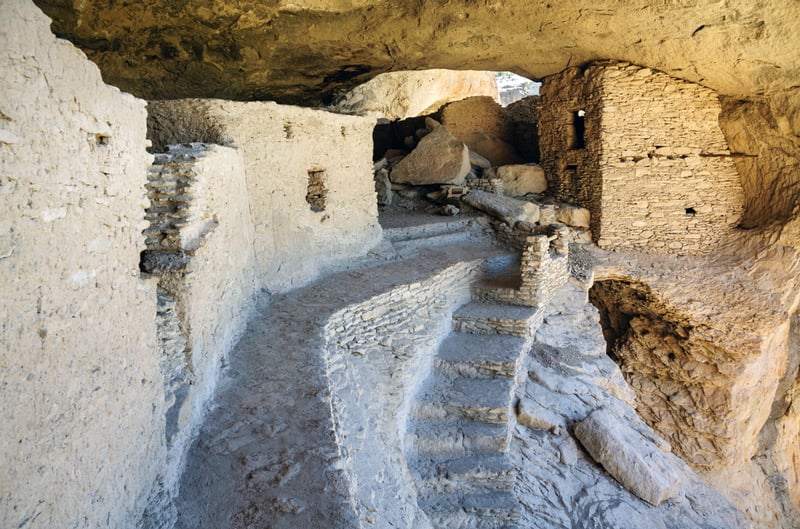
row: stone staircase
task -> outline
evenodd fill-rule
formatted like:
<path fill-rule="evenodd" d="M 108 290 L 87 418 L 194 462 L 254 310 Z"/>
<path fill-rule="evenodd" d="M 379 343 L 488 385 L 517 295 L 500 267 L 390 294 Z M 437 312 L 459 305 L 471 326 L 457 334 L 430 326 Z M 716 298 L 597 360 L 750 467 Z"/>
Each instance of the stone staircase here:
<path fill-rule="evenodd" d="M 515 279 L 508 274 L 517 265 L 511 260 L 496 261 L 484 280 L 473 289 L 473 300 L 454 312 L 451 332 L 441 344 L 434 360 L 432 372 L 423 383 L 411 408 L 406 439 L 406 452 L 408 466 L 417 483 L 418 503 L 436 529 L 512 529 L 521 515 L 521 507 L 514 492 L 517 472 L 507 456 L 514 422 L 513 406 L 517 390 L 524 375 L 522 365 L 534 335 L 542 319 L 542 309 L 481 301 L 482 294 L 496 284 L 502 289 Z"/>
<path fill-rule="evenodd" d="M 407 257 L 420 248 L 441 247 L 466 242 L 472 238 L 479 237 L 487 238 L 488 222 L 484 217 L 464 217 L 454 218 L 440 217 L 444 220 L 413 225 L 384 228 L 384 237 L 393 247 L 396 253 L 402 257 Z"/>

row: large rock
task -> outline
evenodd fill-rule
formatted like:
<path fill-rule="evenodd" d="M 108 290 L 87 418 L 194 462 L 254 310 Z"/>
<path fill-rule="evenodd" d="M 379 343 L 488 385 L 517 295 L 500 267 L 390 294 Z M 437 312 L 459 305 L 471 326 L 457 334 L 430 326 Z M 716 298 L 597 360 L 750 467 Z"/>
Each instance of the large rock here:
<path fill-rule="evenodd" d="M 632 493 L 651 504 L 656 506 L 675 495 L 680 485 L 679 473 L 663 455 L 662 451 L 651 440 L 646 438 L 608 410 L 600 409 L 593 412 L 585 419 L 576 425 L 574 431 L 575 435 L 593 458 L 605 468 L 607 472 Z"/>
<path fill-rule="evenodd" d="M 470 171 L 469 152 L 466 146 L 458 140 L 444 127 L 440 126 L 433 126 L 433 130 L 422 138 L 416 148 L 393 168 L 390 178 L 393 183 L 400 183 L 418 185 L 441 184 L 460 184 L 464 182 L 466 176 Z"/>
<path fill-rule="evenodd" d="M 333 109 L 339 112 L 362 114 L 375 114 L 388 119 L 395 120 L 430 114 L 436 111 L 443 105 L 449 102 L 476 96 L 485 96 L 494 101 L 499 101 L 498 90 L 493 73 L 485 71 L 459 71 L 439 69 L 432 70 L 393 72 L 382 74 L 363 84 L 356 87 L 336 102 Z"/>
<path fill-rule="evenodd" d="M 493 174 L 503 182 L 505 195 L 516 197 L 522 196 L 530 193 L 539 194 L 544 193 L 547 189 L 547 181 L 543 170 L 540 165 L 532 164 L 528 165 L 522 164 L 515 164 L 500 166 L 493 170 Z"/>
<path fill-rule="evenodd" d="M 558 204 L 555 211 L 556 221 L 569 226 L 580 228 L 589 229 L 590 225 L 590 212 L 588 209 L 567 204 Z"/>
<path fill-rule="evenodd" d="M 495 166 L 502 165 L 520 163 L 524 161 L 512 144 L 513 130 L 505 115 L 504 110 L 497 101 L 487 97 L 473 97 L 451 103 L 443 107 L 440 113 L 442 124 L 448 128 L 454 136 L 468 145 L 471 150 L 486 158 Z"/>
<path fill-rule="evenodd" d="M 537 222 L 539 218 L 539 207 L 535 204 L 510 197 L 495 194 L 476 190 L 472 190 L 461 199 L 466 203 L 471 206 L 487 213 L 511 225 L 521 221 L 533 223 Z"/>

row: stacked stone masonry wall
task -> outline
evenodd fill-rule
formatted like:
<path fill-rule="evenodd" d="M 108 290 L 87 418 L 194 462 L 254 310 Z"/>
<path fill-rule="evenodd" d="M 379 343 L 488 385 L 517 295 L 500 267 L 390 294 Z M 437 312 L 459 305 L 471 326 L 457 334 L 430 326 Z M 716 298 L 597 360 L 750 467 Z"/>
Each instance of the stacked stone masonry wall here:
<path fill-rule="evenodd" d="M 536 307 L 545 306 L 553 296 L 568 280 L 570 275 L 569 254 L 569 242 L 574 240 L 574 231 L 566 226 L 557 224 L 539 228 L 554 234 L 549 236 L 544 234 L 532 235 L 530 231 L 518 227 L 512 228 L 502 222 L 494 221 L 493 225 L 497 238 L 521 252 L 520 271 L 521 283 L 519 288 L 477 288 L 474 297 L 478 300 Z"/>
<path fill-rule="evenodd" d="M 480 275 L 483 265 L 482 259 L 455 264 L 422 282 L 400 285 L 385 293 L 344 309 L 331 316 L 324 327 L 327 355 L 327 374 L 331 390 L 337 441 L 342 450 L 356 490 L 351 491 L 358 514 L 365 525 L 374 523 L 374 512 L 386 519 L 404 520 L 409 528 L 424 526 L 425 515 L 417 509 L 414 484 L 405 470 L 405 457 L 402 450 L 406 416 L 421 376 L 428 372 L 439 343 L 449 333 L 453 309 L 470 300 L 470 286 Z"/>
<path fill-rule="evenodd" d="M 599 245 L 603 247 L 695 254 L 711 251 L 736 224 L 742 215 L 744 199 L 740 179 L 718 121 L 721 110 L 717 94 L 705 87 L 672 78 L 665 74 L 642 68 L 627 66 L 602 70 L 603 99 L 602 132 L 603 217 Z"/>
<path fill-rule="evenodd" d="M 502 180 L 498 178 L 476 178 L 467 180 L 466 184 L 471 189 L 502 195 L 504 194 L 504 184 Z"/>
<path fill-rule="evenodd" d="M 520 290 L 521 296 L 529 301 L 532 306 L 542 307 L 546 305 L 560 288 L 567 282 L 570 273 L 569 266 L 568 246 L 566 240 L 568 230 L 564 228 L 557 235 L 550 237 L 543 235 L 532 236 L 527 238 L 527 245 L 521 259 L 521 268 L 522 284 Z"/>
<path fill-rule="evenodd" d="M 498 334 L 525 337 L 530 337 L 533 329 L 536 329 L 542 321 L 543 315 L 543 311 L 538 311 L 533 317 L 527 320 L 516 319 L 497 317 L 482 319 L 463 318 L 456 318 L 454 322 L 454 329 L 460 332 L 475 334 Z M 511 298 L 515 301 L 519 300 L 519 296 Z M 501 301 L 496 299 L 493 302 Z"/>
<path fill-rule="evenodd" d="M 170 494 L 174 493 L 188 446 L 204 415 L 204 409 L 216 386 L 223 359 L 242 333 L 256 294 L 254 234 L 241 154 L 234 148 L 196 143 L 170 146 L 166 154 L 159 154 L 149 173 L 148 190 L 151 204 L 146 213 L 150 224 L 146 231 L 148 251 L 158 255 L 182 255 L 184 259 L 153 259 L 151 272 L 159 277 L 159 333 L 166 400 L 166 441 L 169 452 L 163 482 Z"/>
<path fill-rule="evenodd" d="M 557 200 L 589 209 L 591 213 L 591 231 L 595 240 L 599 238 L 603 212 L 601 205 L 603 184 L 601 170 L 602 143 L 601 136 L 602 99 L 603 95 L 600 79 L 589 70 L 583 71 L 573 67 L 562 73 L 545 78 L 540 89 L 539 118 L 539 132 L 540 164 L 545 172 L 549 191 L 553 193 Z M 580 144 L 575 127 L 576 112 L 584 111 L 583 121 L 584 129 L 582 147 L 577 149 L 575 144 Z"/>
<path fill-rule="evenodd" d="M 573 69 L 546 79 L 543 85 L 540 130 L 542 164 L 558 198 L 588 208 L 591 213 L 592 237 L 601 247 L 685 254 L 707 253 L 719 244 L 720 239 L 735 226 L 742 214 L 743 198 L 740 180 L 718 122 L 720 107 L 717 95 L 712 90 L 644 68 L 622 64 L 595 65 L 585 70 Z M 575 142 L 575 112 L 583 111 L 584 142 Z"/>
<path fill-rule="evenodd" d="M 504 244 L 512 248 L 521 252 L 525 249 L 528 237 L 531 233 L 528 231 L 524 231 L 510 226 L 504 222 L 496 219 L 491 219 L 490 224 L 495 237 Z"/>

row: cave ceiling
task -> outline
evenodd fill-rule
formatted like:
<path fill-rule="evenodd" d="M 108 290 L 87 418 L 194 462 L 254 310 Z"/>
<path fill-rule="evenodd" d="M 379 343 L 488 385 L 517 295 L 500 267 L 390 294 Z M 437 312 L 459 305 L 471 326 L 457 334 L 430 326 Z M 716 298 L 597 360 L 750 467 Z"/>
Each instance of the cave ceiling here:
<path fill-rule="evenodd" d="M 316 105 L 383 72 L 432 68 L 510 70 L 534 79 L 577 65 L 603 59 L 622 60 L 654 68 L 737 97 L 780 92 L 800 87 L 800 3 L 796 0 L 652 0 L 610 1 L 455 0 L 386 2 L 363 0 L 37 0 L 37 4 L 53 19 L 53 32 L 77 44 L 100 68 L 106 81 L 143 98 L 214 97 Z"/>

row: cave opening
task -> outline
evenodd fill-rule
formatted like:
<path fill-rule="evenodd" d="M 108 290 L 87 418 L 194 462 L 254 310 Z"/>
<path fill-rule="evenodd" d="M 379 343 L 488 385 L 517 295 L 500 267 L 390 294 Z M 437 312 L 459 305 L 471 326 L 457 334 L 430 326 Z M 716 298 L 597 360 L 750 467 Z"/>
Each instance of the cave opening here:
<path fill-rule="evenodd" d="M 625 287 L 617 281 L 596 281 L 589 290 L 589 302 L 598 309 L 602 330 L 606 343 L 606 354 L 619 365 L 620 359 L 617 355 L 617 349 L 627 335 L 630 328 L 630 323 L 633 315 L 622 311 L 618 298 L 620 289 Z"/>
<path fill-rule="evenodd" d="M 459 215 L 458 197 L 452 196 L 460 185 L 503 194 L 498 183 L 493 188 L 489 181 L 498 181 L 494 171 L 501 166 L 519 164 L 538 164 L 540 159 L 537 118 L 540 83 L 510 72 L 455 72 L 422 71 L 418 72 L 394 72 L 398 77 L 388 89 L 378 83 L 367 91 L 364 84 L 342 98 L 339 108 L 354 112 L 351 104 L 376 104 L 370 100 L 380 91 L 380 100 L 377 109 L 384 117 L 379 118 L 373 130 L 372 156 L 376 195 L 381 224 L 391 216 L 423 211 L 437 215 Z M 418 165 L 432 166 L 431 172 L 442 173 L 426 177 L 398 178 L 395 170 L 398 165 L 411 165 L 412 154 L 422 143 L 435 145 L 432 150 L 437 152 L 444 143 L 451 144 L 443 150 L 447 155 L 443 157 L 431 154 L 425 146 L 421 150 L 429 159 L 416 162 L 415 173 L 428 172 Z M 436 135 L 436 141 L 424 139 L 440 125 L 448 133 Z M 420 81 L 418 76 L 425 76 L 425 90 L 412 90 Z M 464 157 L 463 163 L 448 158 L 455 152 Z M 457 83 L 447 79 L 455 73 Z M 467 82 L 459 76 L 473 76 Z M 462 93 L 465 86 L 470 86 L 469 93 Z"/>

